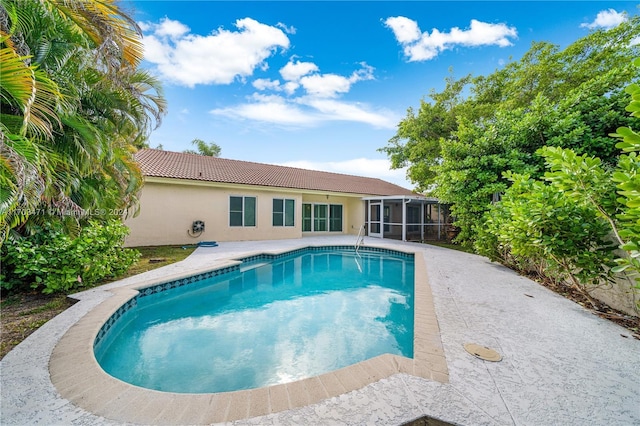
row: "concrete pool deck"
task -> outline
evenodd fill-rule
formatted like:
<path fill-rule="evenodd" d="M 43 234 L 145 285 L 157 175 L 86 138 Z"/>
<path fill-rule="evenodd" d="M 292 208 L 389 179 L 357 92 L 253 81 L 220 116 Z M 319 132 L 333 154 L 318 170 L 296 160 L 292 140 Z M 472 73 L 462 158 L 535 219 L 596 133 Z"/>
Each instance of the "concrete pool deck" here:
<path fill-rule="evenodd" d="M 405 368 L 365 385 L 308 405 L 232 422 L 237 425 L 372 424 L 397 425 L 424 416 L 464 425 L 545 425 L 549 424 L 612 425 L 640 424 L 640 343 L 625 329 L 592 314 L 578 305 L 523 277 L 482 257 L 432 246 L 366 237 L 365 244 L 421 252 L 424 259 L 448 374 L 448 383 L 441 377 L 424 378 Z M 355 236 L 339 236 L 270 241 L 222 243 L 217 247 L 200 248 L 184 261 L 78 294 L 81 301 L 44 325 L 0 361 L 1 387 L 0 424 L 92 424 L 152 424 L 134 415 L 130 418 L 115 416 L 123 408 L 115 403 L 112 414 L 99 416 L 63 398 L 54 384 L 49 370 L 52 354 L 60 341 L 81 318 L 89 317 L 114 295 L 110 290 L 209 267 L 213 264 L 248 253 L 278 251 L 310 245 L 354 245 Z M 476 343 L 494 349 L 502 355 L 502 361 L 494 363 L 475 358 L 464 350 L 464 343 Z M 185 402 L 181 408 L 187 415 L 196 411 L 205 424 L 206 415 L 195 403 Z M 267 399 L 267 409 L 273 411 L 282 399 Z M 140 412 L 154 408 L 146 402 L 140 401 Z M 227 414 L 238 407 L 229 401 L 225 409 Z M 289 405 L 298 395 L 285 392 Z M 88 376 L 82 386 L 91 387 L 93 378 Z M 161 412 L 156 412 L 157 423 L 163 423 Z"/>

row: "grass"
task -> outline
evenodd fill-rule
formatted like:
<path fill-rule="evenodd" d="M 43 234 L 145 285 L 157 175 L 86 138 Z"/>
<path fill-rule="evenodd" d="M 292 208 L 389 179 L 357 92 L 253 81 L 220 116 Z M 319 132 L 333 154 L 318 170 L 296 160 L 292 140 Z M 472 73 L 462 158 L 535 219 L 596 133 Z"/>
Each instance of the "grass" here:
<path fill-rule="evenodd" d="M 2 313 L 2 320 L 0 324 L 1 335 L 0 336 L 0 358 L 4 357 L 10 350 L 52 318 L 71 306 L 72 302 L 63 294 L 53 295 L 46 295 L 35 293 L 29 293 L 15 294 L 3 299 L 0 303 L 0 309 Z"/>
<path fill-rule="evenodd" d="M 140 259 L 128 269 L 126 273 L 117 279 L 121 279 L 138 274 L 170 264 L 184 260 L 189 255 L 196 249 L 194 248 L 189 248 L 183 249 L 182 246 L 154 246 L 150 247 L 139 247 L 135 248 L 141 253 Z"/>
<path fill-rule="evenodd" d="M 46 295 L 36 292 L 26 292 L 3 297 L 0 301 L 0 309 L 2 317 L 0 324 L 0 359 L 4 357 L 10 350 L 52 318 L 72 306 L 73 302 L 64 294 Z M 136 248 L 141 254 L 140 259 L 128 269 L 126 273 L 111 280 L 102 282 L 100 284 L 121 279 L 154 269 L 183 260 L 194 251 L 194 247 L 185 249 L 180 246 L 159 246 L 157 247 L 142 247 Z"/>
<path fill-rule="evenodd" d="M 20 312 L 19 315 L 22 316 L 26 316 L 38 314 L 43 312 L 52 311 L 60 311 L 66 309 L 68 306 L 68 302 L 66 301 L 66 297 L 59 296 L 45 303 L 45 304 L 29 310 Z"/>

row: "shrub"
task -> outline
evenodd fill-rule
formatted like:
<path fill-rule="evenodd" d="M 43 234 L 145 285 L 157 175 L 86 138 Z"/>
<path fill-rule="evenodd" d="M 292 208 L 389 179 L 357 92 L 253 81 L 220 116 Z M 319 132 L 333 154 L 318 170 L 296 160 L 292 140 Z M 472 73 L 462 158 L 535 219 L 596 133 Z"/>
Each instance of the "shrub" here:
<path fill-rule="evenodd" d="M 556 185 L 530 179 L 528 175 L 506 174 L 513 184 L 505 193 L 501 202 L 493 206 L 485 216 L 485 227 L 475 245 L 479 252 L 521 269 L 533 268 L 539 273 L 558 282 L 567 281 L 577 290 L 590 299 L 587 287 L 606 282 L 609 277 L 609 271 L 613 264 L 612 244 L 607 239 L 610 229 L 606 220 L 599 216 L 598 211 L 590 205 L 577 203 Z"/>
<path fill-rule="evenodd" d="M 28 288 L 41 289 L 43 293 L 65 292 L 73 289 L 95 285 L 102 279 L 115 277 L 123 273 L 139 258 L 140 254 L 134 250 L 122 248 L 123 241 L 129 230 L 118 220 L 112 220 L 103 223 L 92 221 L 82 228 L 77 236 L 73 237 L 56 229 L 51 225 L 46 225 L 37 230 L 32 236 L 25 237 L 12 241 L 7 241 L 2 247 L 1 261 L 3 270 L 0 285 L 3 290 L 20 291 Z"/>
<path fill-rule="evenodd" d="M 625 256 L 615 260 L 619 264 L 613 271 L 620 272 L 624 271 L 635 280 L 635 288 L 640 291 L 640 155 L 640 133 L 628 127 L 617 128 L 617 133 L 610 135 L 619 138 L 618 146 L 625 154 L 621 155 L 619 163 L 613 177 L 619 197 L 617 201 L 623 205 L 622 212 L 616 216 L 621 226 L 619 234 L 620 248 L 626 252 Z M 626 90 L 631 96 L 631 101 L 626 109 L 636 118 L 640 118 L 640 85 L 632 84 Z M 634 61 L 635 66 L 640 67 L 640 57 Z M 640 307 L 640 301 L 636 304 Z"/>

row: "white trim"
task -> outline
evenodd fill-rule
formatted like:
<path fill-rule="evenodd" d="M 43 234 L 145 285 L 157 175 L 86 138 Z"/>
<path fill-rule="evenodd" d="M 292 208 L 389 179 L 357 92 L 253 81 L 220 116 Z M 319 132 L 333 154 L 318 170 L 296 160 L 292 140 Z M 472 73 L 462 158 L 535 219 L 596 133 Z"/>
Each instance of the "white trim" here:
<path fill-rule="evenodd" d="M 441 204 L 437 198 L 432 197 L 399 195 L 400 196 L 393 196 L 363 197 L 362 200 L 366 202 L 366 211 L 365 222 L 367 226 L 367 235 L 377 238 L 385 238 L 385 226 L 389 225 L 401 227 L 400 239 L 407 242 L 407 206 L 413 202 L 414 207 L 417 203 L 420 208 L 420 219 L 419 223 L 411 223 L 411 225 L 416 225 L 420 226 L 420 239 L 424 240 L 426 226 L 437 225 L 438 241 L 442 236 L 441 232 L 443 224 L 440 220 L 441 214 Z M 402 218 L 401 222 L 386 222 L 384 216 L 384 212 L 385 201 L 396 204 L 400 203 L 402 206 L 401 214 Z M 371 207 L 375 205 L 380 205 L 380 233 L 372 233 Z M 432 206 L 437 205 L 439 223 L 425 223 L 424 217 L 425 213 L 425 209 L 427 205 Z M 372 222 L 377 223 L 377 221 Z"/>

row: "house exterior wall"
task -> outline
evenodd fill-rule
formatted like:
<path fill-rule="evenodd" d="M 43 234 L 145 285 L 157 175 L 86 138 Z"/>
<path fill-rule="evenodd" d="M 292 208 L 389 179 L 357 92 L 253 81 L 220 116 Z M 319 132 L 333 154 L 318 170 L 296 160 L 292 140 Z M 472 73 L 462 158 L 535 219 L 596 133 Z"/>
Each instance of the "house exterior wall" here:
<path fill-rule="evenodd" d="M 343 234 L 350 234 L 357 235 L 360 227 L 365 221 L 365 210 L 366 204 L 362 199 L 362 195 L 350 196 L 331 194 L 332 195 L 323 194 L 304 194 L 302 198 L 302 203 L 321 204 L 339 204 L 343 206 Z M 303 232 L 303 236 L 320 235 L 329 235 L 336 234 L 336 232 Z"/>
<path fill-rule="evenodd" d="M 140 196 L 140 211 L 138 216 L 126 219 L 125 224 L 130 228 L 130 233 L 125 242 L 125 246 L 133 247 L 138 246 L 175 245 L 194 244 L 201 241 L 235 241 L 300 238 L 307 235 L 348 234 L 357 234 L 359 226 L 364 222 L 364 203 L 360 194 L 347 195 L 334 193 L 325 194 L 280 188 L 243 185 L 229 185 L 217 183 L 157 178 L 147 179 Z M 343 232 L 302 232 L 302 203 L 342 204 L 343 208 Z M 245 196 L 256 197 L 256 226 L 229 226 L 230 196 Z M 273 226 L 273 198 L 295 199 L 295 213 L 294 226 Z M 203 221 L 206 225 L 203 233 L 194 237 L 189 235 L 192 223 L 197 220 Z"/>

